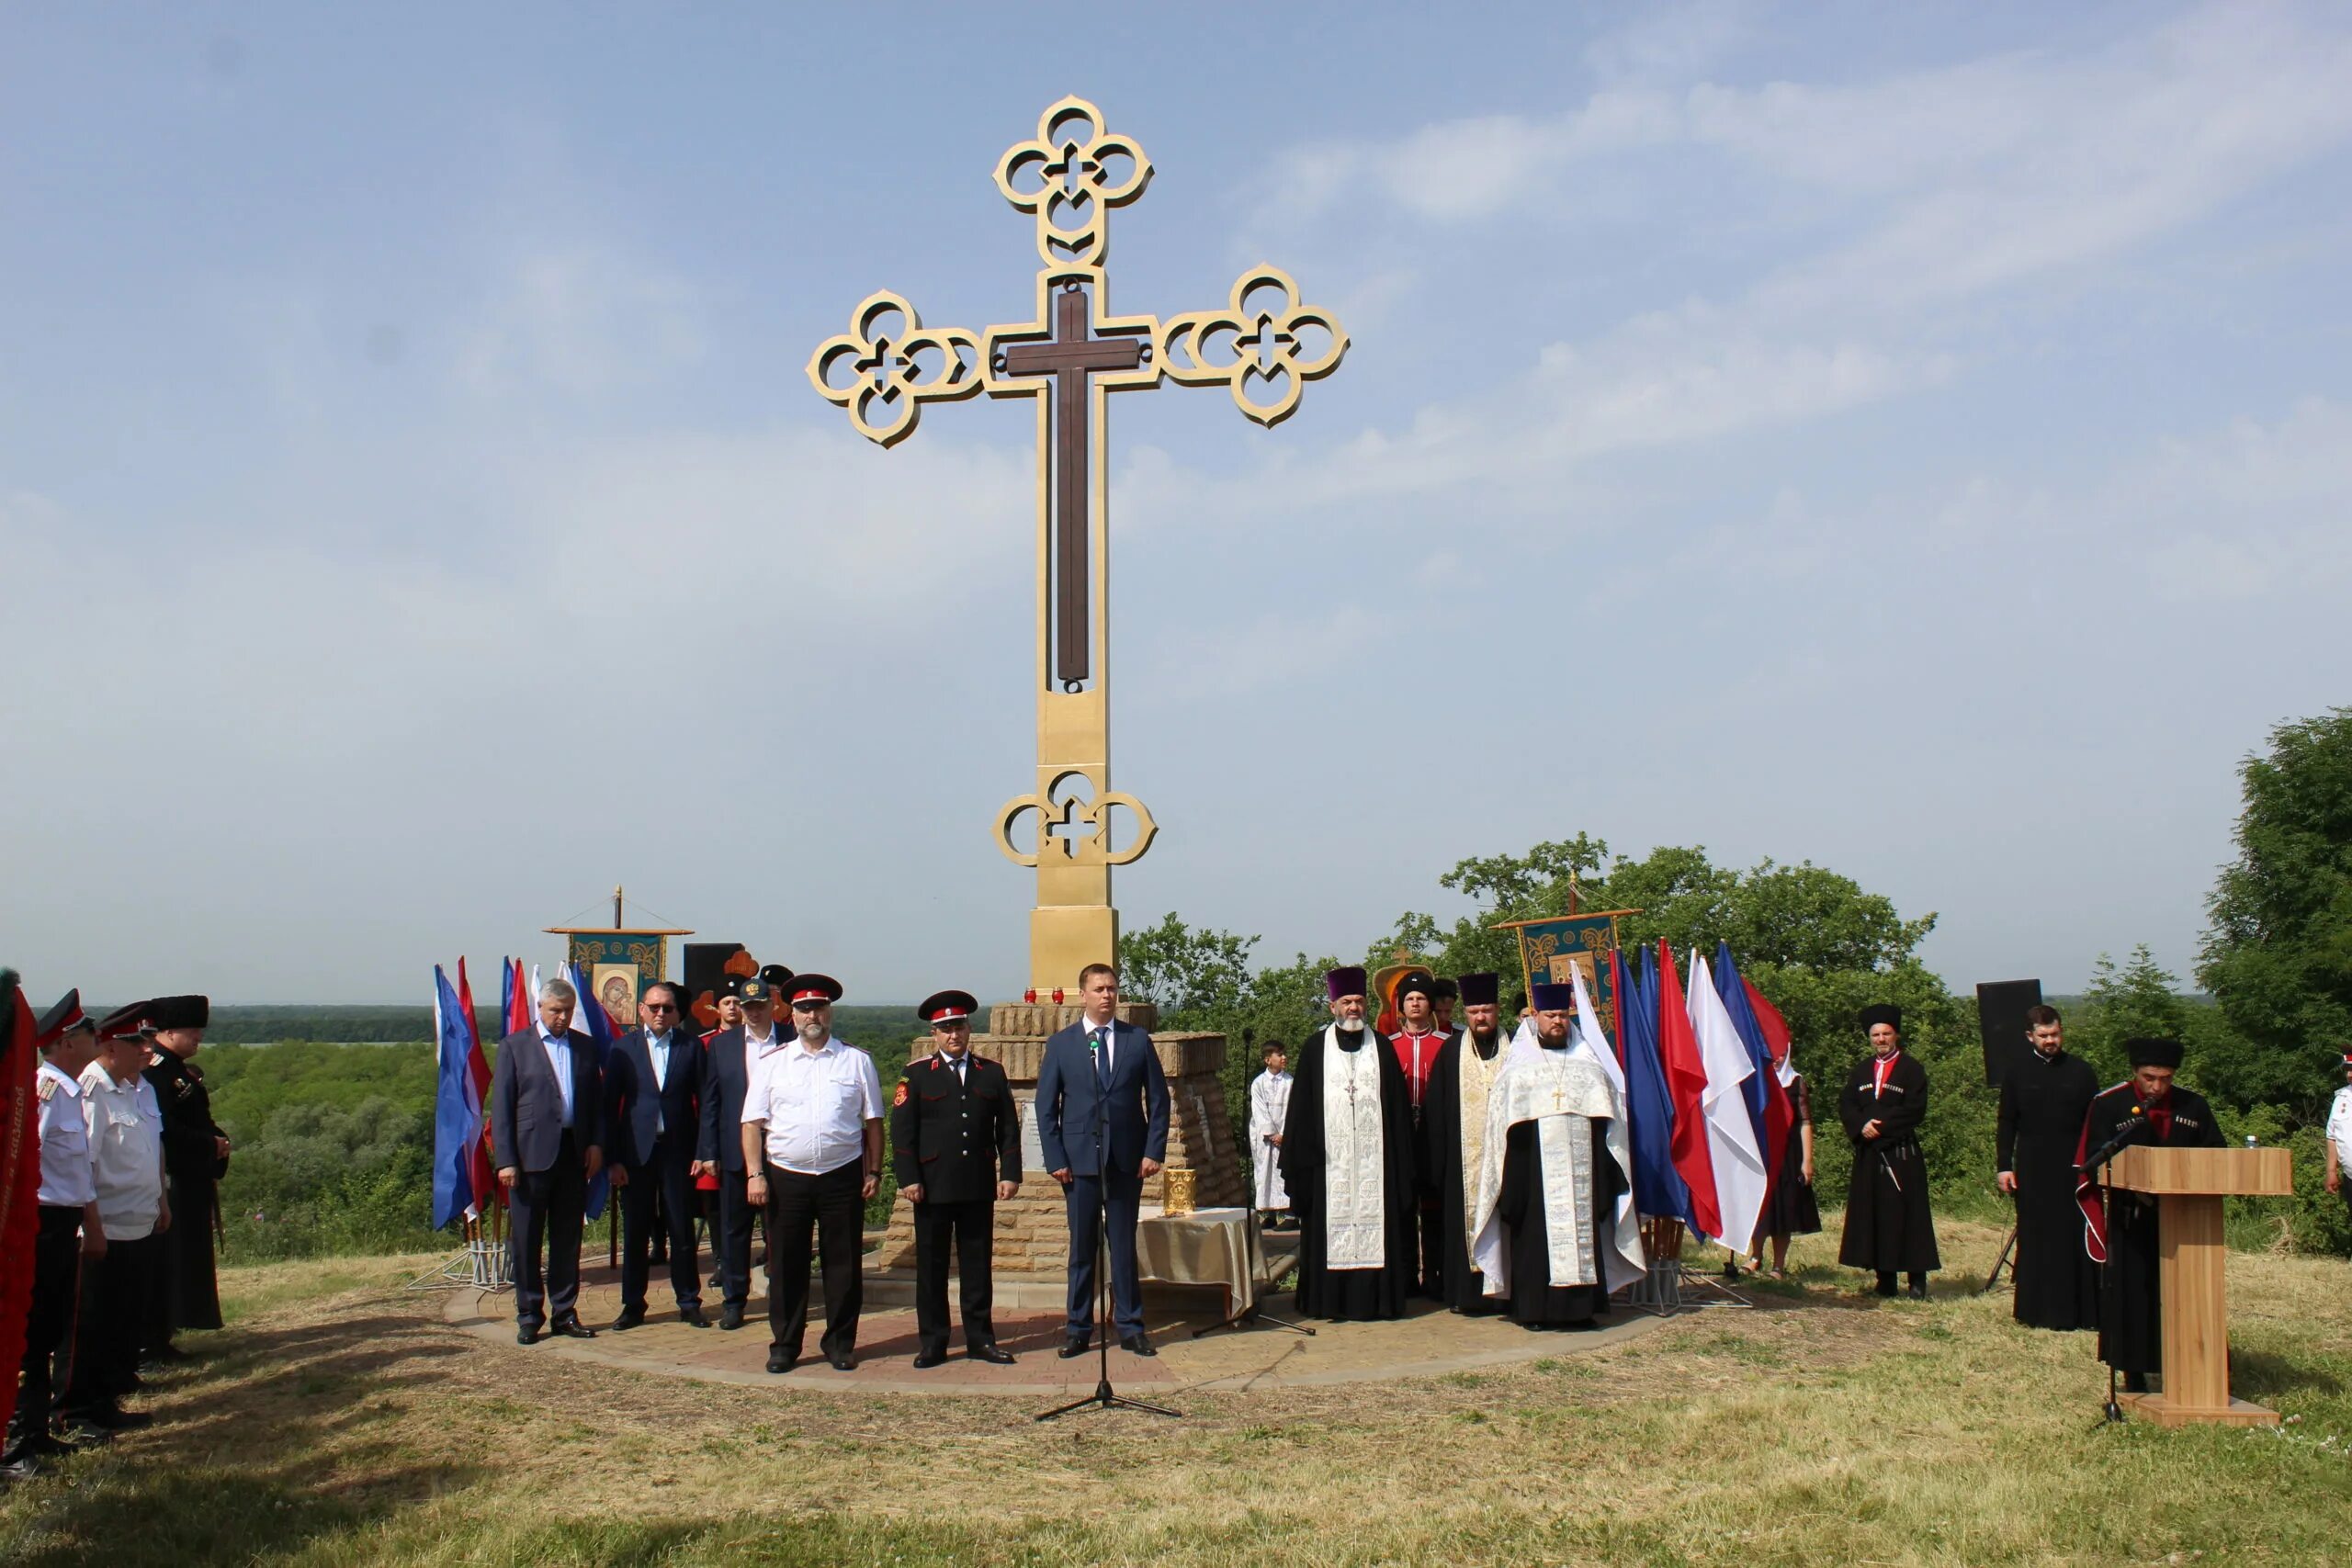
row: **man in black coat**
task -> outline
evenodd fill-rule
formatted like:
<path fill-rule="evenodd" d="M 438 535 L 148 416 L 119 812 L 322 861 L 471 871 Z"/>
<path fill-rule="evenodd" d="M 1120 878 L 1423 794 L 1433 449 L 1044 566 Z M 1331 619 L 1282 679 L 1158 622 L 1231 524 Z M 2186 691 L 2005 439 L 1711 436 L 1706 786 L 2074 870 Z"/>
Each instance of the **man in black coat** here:
<path fill-rule="evenodd" d="M 925 998 L 917 1012 L 931 1027 L 933 1054 L 910 1065 L 894 1095 L 890 1129 L 897 1184 L 913 1206 L 920 1348 L 912 1365 L 924 1370 L 944 1362 L 949 1334 L 946 1281 L 952 1246 L 960 1282 L 960 1308 L 968 1358 L 1005 1365 L 1016 1359 L 997 1346 L 992 1318 L 992 1247 L 994 1203 L 1013 1197 L 1022 1177 L 1018 1109 L 1002 1066 L 969 1052 L 970 1020 L 978 1004 L 969 993 L 946 989 Z"/>
<path fill-rule="evenodd" d="M 2029 1326 L 2063 1331 L 2094 1327 L 2098 1320 L 2098 1273 L 2083 1241 L 2083 1218 L 2075 1197 L 2081 1131 L 2090 1102 L 2099 1090 L 2095 1073 L 2081 1058 L 2064 1054 L 2063 1023 L 2055 1008 L 2039 1004 L 2026 1013 L 2031 1054 L 2005 1075 L 2000 1087 L 1996 1136 L 1996 1185 L 2016 1201 L 2016 1253 L 2013 1269 L 2015 1319 Z"/>
<path fill-rule="evenodd" d="M 623 1233 L 621 1277 L 623 1308 L 612 1326 L 619 1332 L 646 1321 L 649 1259 L 658 1204 L 666 1231 L 670 1279 L 682 1322 L 695 1327 L 710 1325 L 702 1311 L 698 1260 L 694 1235 L 694 1177 L 701 1132 L 707 1055 L 697 1038 L 681 1027 L 681 988 L 659 980 L 647 987 L 638 1008 L 641 1024 L 624 1034 L 607 1055 L 605 1069 L 609 1163 L 619 1203 Z"/>
<path fill-rule="evenodd" d="M 1896 1271 L 1906 1273 L 1909 1296 L 1926 1300 L 1928 1273 L 1940 1267 L 1928 1191 L 1928 1176 L 1916 1134 L 1928 1112 L 1928 1079 L 1923 1066 L 1900 1049 L 1901 1010 L 1878 1004 L 1860 1014 L 1872 1050 L 1850 1074 L 1840 1098 L 1840 1116 L 1855 1152 L 1839 1262 L 1875 1272 L 1878 1295 L 1894 1296 Z"/>
<path fill-rule="evenodd" d="M 2093 1256 L 2107 1259 L 2100 1297 L 2098 1355 L 2123 1375 L 2127 1392 L 2146 1393 L 2148 1372 L 2162 1372 L 2160 1244 L 2158 1200 L 2148 1194 L 2094 1186 L 2105 1170 L 2104 1158 L 2083 1173 L 2079 1191 Z M 2086 1112 L 2076 1161 L 2089 1161 L 2118 1141 L 2165 1146 L 2222 1147 L 2226 1142 L 2211 1106 L 2201 1096 L 2173 1083 L 2184 1050 L 2179 1041 L 2134 1038 L 2124 1043 L 2133 1077 L 2094 1098 Z"/>
<path fill-rule="evenodd" d="M 776 1028 L 774 983 L 761 976 L 743 980 L 736 993 L 743 1022 L 707 1040 L 707 1074 L 702 1108 L 697 1163 L 718 1178 L 719 1187 L 713 1270 L 721 1297 L 720 1329 L 733 1332 L 743 1325 L 751 1281 L 751 1235 L 755 1208 L 747 1196 L 749 1176 L 741 1134 L 743 1104 L 756 1064 L 791 1043 L 791 1034 Z"/>
<path fill-rule="evenodd" d="M 1326 974 L 1333 1024 L 1307 1039 L 1300 1050 L 1280 1156 L 1280 1168 L 1301 1226 L 1295 1303 L 1301 1314 L 1334 1319 L 1400 1319 L 1418 1282 L 1419 1258 L 1412 1110 L 1405 1075 L 1395 1052 L 1366 1021 L 1368 983 L 1362 966 L 1344 966 Z"/>
<path fill-rule="evenodd" d="M 221 1327 L 214 1253 L 218 1183 L 228 1168 L 231 1143 L 212 1117 L 201 1070 L 193 1064 L 209 1023 L 209 998 L 199 994 L 151 998 L 141 1010 L 141 1022 L 153 1030 L 151 1059 L 143 1076 L 154 1092 L 161 1113 L 163 1153 L 167 1195 L 173 1213 L 181 1219 L 158 1241 L 158 1269 L 141 1346 L 141 1359 L 163 1363 L 185 1359 L 170 1340 L 181 1328 L 215 1329 Z"/>
<path fill-rule="evenodd" d="M 1498 977 L 1490 972 L 1460 976 L 1458 992 L 1467 1027 L 1451 1035 L 1438 1055 L 1423 1098 L 1424 1155 L 1430 1166 L 1423 1181 L 1437 1192 L 1442 1229 L 1440 1295 L 1451 1311 L 1469 1315 L 1486 1315 L 1504 1309 L 1505 1300 L 1485 1294 L 1485 1280 L 1470 1257 L 1486 1134 L 1488 1090 L 1502 1069 L 1504 1042 L 1499 1031 Z"/>
<path fill-rule="evenodd" d="M 570 1027 L 578 998 L 570 983 L 551 978 L 540 987 L 537 1027 L 515 1031 L 500 1042 L 493 1071 L 490 1112 L 498 1178 L 508 1190 L 510 1209 L 510 1271 L 514 1292 L 519 1344 L 537 1343 L 543 1325 L 566 1337 L 595 1337 L 577 1315 L 579 1254 L 587 1185 L 603 1167 L 603 1100 L 598 1055 L 591 1037 Z M 548 1249 L 543 1274 L 540 1247 Z"/>

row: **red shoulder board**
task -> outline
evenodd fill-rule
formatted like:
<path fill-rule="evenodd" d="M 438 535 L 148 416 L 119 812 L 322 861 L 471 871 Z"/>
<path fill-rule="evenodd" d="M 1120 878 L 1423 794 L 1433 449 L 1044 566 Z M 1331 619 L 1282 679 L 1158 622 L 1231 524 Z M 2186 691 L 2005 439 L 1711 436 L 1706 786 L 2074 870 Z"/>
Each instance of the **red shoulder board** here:
<path fill-rule="evenodd" d="M 997 1065 L 991 1059 L 971 1053 L 970 1059 L 974 1065 L 978 1066 L 995 1066 Z"/>
<path fill-rule="evenodd" d="M 893 1100 L 893 1107 L 904 1105 L 908 1101 L 910 1095 L 908 1082 L 902 1077 L 897 1085 Z"/>

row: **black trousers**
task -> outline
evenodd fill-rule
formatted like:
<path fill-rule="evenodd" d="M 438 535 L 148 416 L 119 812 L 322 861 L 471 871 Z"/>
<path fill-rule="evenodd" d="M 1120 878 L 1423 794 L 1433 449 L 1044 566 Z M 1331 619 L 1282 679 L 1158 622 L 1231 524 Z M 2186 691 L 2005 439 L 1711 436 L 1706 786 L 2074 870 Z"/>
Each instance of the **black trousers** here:
<path fill-rule="evenodd" d="M 919 1202 L 912 1205 L 917 1278 L 916 1303 L 920 1346 L 924 1352 L 944 1353 L 951 1334 L 947 1308 L 947 1278 L 952 1249 L 959 1280 L 959 1303 L 967 1349 L 984 1348 L 996 1343 L 992 1319 L 992 1269 L 993 1199 L 983 1199 L 955 1202 Z"/>
<path fill-rule="evenodd" d="M 747 1174 L 721 1169 L 713 1247 L 713 1275 L 723 1304 L 741 1308 L 748 1302 L 751 1281 L 752 1234 L 755 1209 L 747 1197 Z"/>
<path fill-rule="evenodd" d="M 84 1259 L 67 1390 L 58 1407 L 61 1416 L 68 1420 L 111 1410 L 141 1385 L 138 1370 L 146 1314 L 153 1295 L 164 1286 L 161 1276 L 168 1263 L 168 1233 L 130 1241 L 109 1239 L 104 1257 Z"/>
<path fill-rule="evenodd" d="M 74 1321 L 78 1282 L 79 1232 L 84 1212 L 78 1207 L 43 1205 L 40 1207 L 32 1262 L 32 1288 L 26 1322 L 25 1349 L 20 1364 L 17 1403 L 7 1431 L 6 1456 L 11 1460 L 25 1455 L 46 1432 L 56 1401 L 57 1371 Z"/>
<path fill-rule="evenodd" d="M 819 1346 L 828 1357 L 846 1357 L 854 1350 L 862 1306 L 863 1155 L 831 1171 L 811 1177 L 767 1164 L 768 1313 L 773 1347 L 797 1358 L 803 1345 L 808 1315 L 813 1231 L 816 1255 L 821 1263 L 826 1325 Z"/>
<path fill-rule="evenodd" d="M 621 1295 L 624 1309 L 642 1312 L 646 1306 L 650 1249 L 657 1239 L 665 1239 L 672 1291 L 681 1310 L 699 1307 L 701 1296 L 699 1268 L 694 1236 L 695 1192 L 690 1167 L 694 1156 L 694 1139 L 689 1135 L 674 1140 L 662 1138 L 650 1165 L 629 1168 L 628 1184 L 617 1190 L 622 1228 Z"/>
<path fill-rule="evenodd" d="M 556 1162 L 546 1170 L 521 1172 L 510 1192 L 510 1273 L 514 1285 L 518 1325 L 535 1329 L 544 1326 L 549 1313 L 559 1321 L 576 1316 L 580 1252 L 587 1183 L 581 1156 L 571 1130 L 563 1134 Z M 544 1244 L 547 1254 L 543 1274 L 540 1250 Z"/>

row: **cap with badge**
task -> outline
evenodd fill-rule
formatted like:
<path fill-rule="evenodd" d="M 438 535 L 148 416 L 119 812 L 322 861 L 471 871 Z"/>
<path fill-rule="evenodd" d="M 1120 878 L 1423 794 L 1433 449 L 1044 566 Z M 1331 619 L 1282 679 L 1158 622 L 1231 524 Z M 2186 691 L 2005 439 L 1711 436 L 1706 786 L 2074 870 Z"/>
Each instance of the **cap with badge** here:
<path fill-rule="evenodd" d="M 919 1019 L 936 1027 L 968 1021 L 977 1011 L 978 1005 L 975 997 L 962 990 L 949 989 L 936 992 L 923 1000 L 917 1009 Z"/>
<path fill-rule="evenodd" d="M 839 982 L 827 976 L 816 974 L 802 974 L 794 977 L 785 991 L 794 1007 L 829 1004 L 839 1001 L 843 993 L 843 988 Z"/>
<path fill-rule="evenodd" d="M 119 1007 L 99 1021 L 97 1032 L 102 1043 L 138 1035 L 151 1035 L 156 1032 L 149 1014 L 154 1003 L 147 999 Z"/>
<path fill-rule="evenodd" d="M 1434 999 L 1438 994 L 1434 976 L 1425 970 L 1417 969 L 1408 973 L 1398 981 L 1395 994 L 1395 1000 L 1400 1005 L 1407 995 L 1417 993 Z"/>
<path fill-rule="evenodd" d="M 81 1006 L 78 988 L 71 990 L 37 1021 L 35 1030 L 35 1047 L 44 1051 L 69 1034 L 84 1031 L 96 1032 L 97 1025 L 87 1018 Z"/>
<path fill-rule="evenodd" d="M 794 977 L 795 973 L 789 966 L 779 964 L 771 964 L 762 967 L 757 974 L 757 978 L 769 987 L 773 995 L 782 995 Z"/>
<path fill-rule="evenodd" d="M 772 1005 L 775 999 L 773 990 L 766 981 L 754 976 L 740 978 L 734 987 L 734 993 L 741 1004 L 746 1007 Z"/>

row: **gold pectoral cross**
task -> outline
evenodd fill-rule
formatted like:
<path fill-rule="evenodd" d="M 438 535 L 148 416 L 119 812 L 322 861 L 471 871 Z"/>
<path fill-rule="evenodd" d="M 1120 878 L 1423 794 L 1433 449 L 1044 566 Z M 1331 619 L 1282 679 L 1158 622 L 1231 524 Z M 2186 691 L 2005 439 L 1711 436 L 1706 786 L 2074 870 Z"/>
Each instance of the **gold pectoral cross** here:
<path fill-rule="evenodd" d="M 1101 112 L 1086 100 L 1068 96 L 1044 112 L 1035 139 L 1016 144 L 999 161 L 995 183 L 1012 206 L 1035 216 L 1041 268 L 1035 320 L 986 330 L 925 329 L 907 299 L 884 290 L 854 311 L 849 332 L 818 345 L 807 371 L 819 394 L 845 408 L 858 431 L 887 448 L 914 432 L 923 404 L 974 395 L 1037 400 L 1037 764 L 1034 789 L 1005 803 L 994 833 L 1006 856 L 1038 872 L 1031 944 L 1031 984 L 1040 989 L 1071 986 L 1083 964 L 1114 960 L 1118 924 L 1111 898 L 1111 868 L 1140 859 L 1157 833 L 1156 823 L 1140 800 L 1111 789 L 1108 760 L 1107 393 L 1157 386 L 1164 377 L 1187 385 L 1224 385 L 1247 417 L 1270 427 L 1295 412 L 1304 385 L 1336 369 L 1349 341 L 1330 312 L 1303 304 L 1287 273 L 1261 265 L 1241 275 L 1223 309 L 1159 319 L 1108 314 L 1106 271 L 1109 211 L 1140 197 L 1154 170 L 1137 144 L 1106 131 Z M 1113 845 L 1112 811 L 1133 818 L 1123 844 Z M 1015 840 L 1015 825 L 1035 814 L 1034 847 Z"/>

